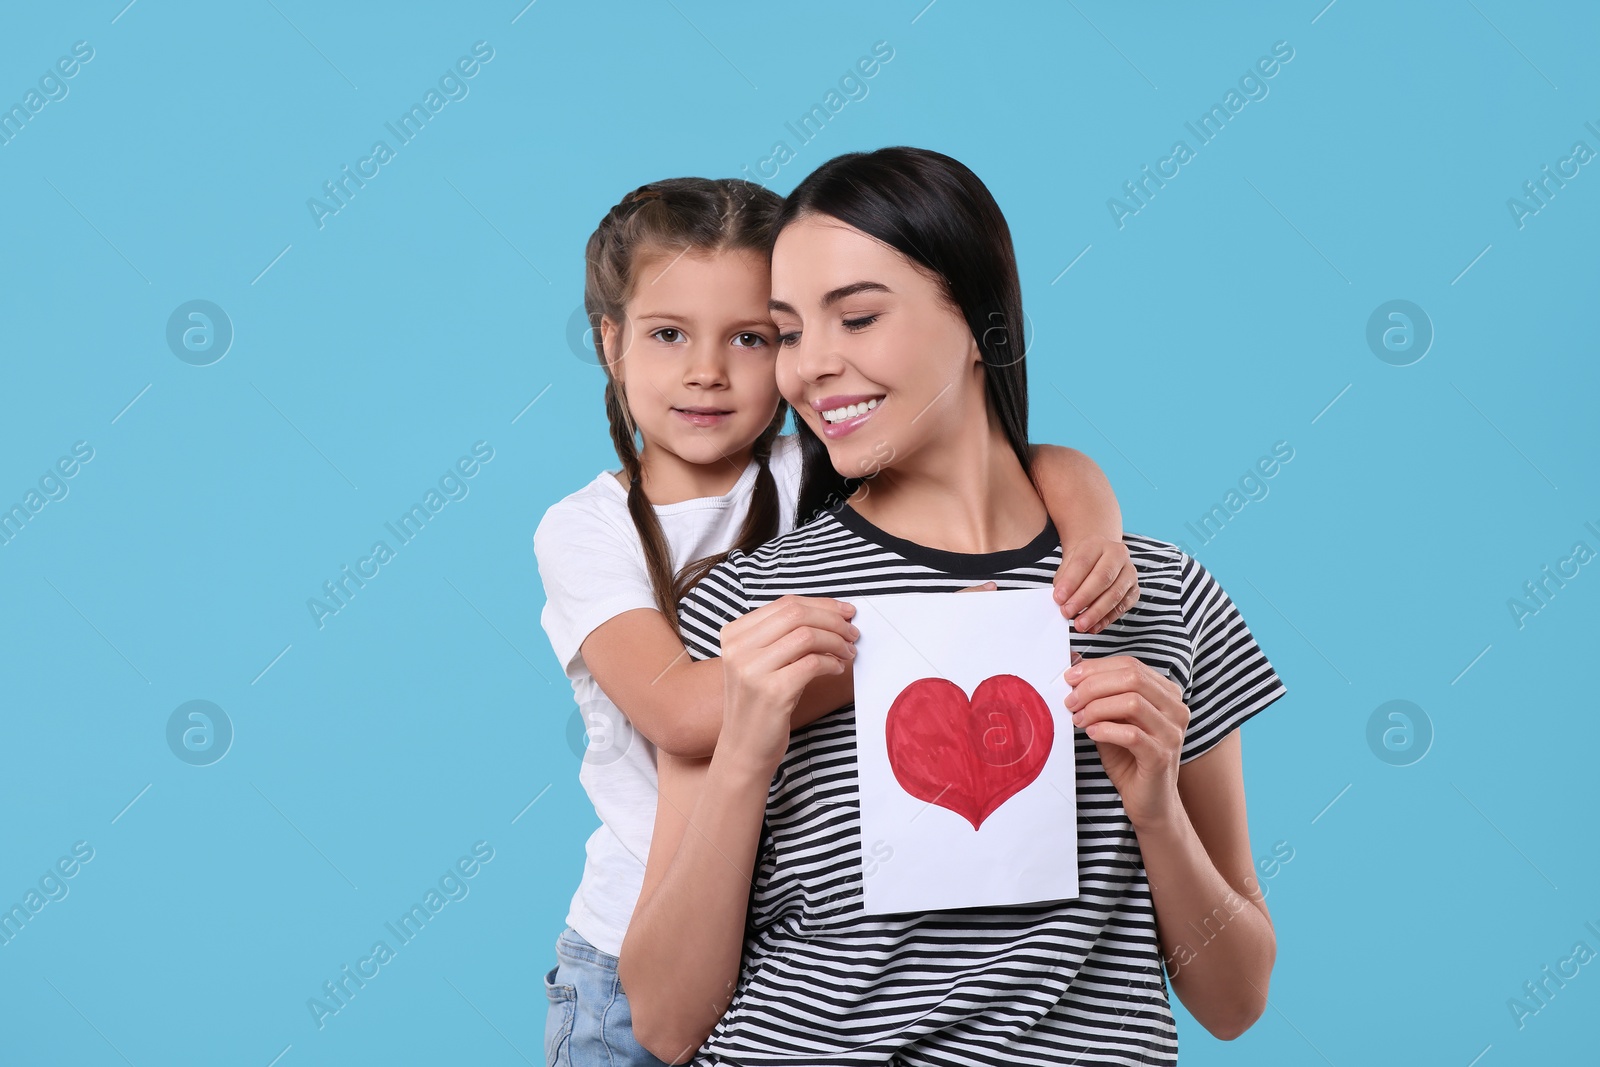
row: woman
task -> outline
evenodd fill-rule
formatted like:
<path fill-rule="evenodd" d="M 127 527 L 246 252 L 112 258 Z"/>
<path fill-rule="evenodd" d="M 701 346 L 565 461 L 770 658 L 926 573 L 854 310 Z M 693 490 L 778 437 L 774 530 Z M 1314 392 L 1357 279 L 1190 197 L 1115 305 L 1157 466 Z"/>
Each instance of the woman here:
<path fill-rule="evenodd" d="M 1021 300 L 1008 226 L 985 186 L 960 162 L 925 150 L 895 148 L 838 157 L 807 178 L 785 203 L 772 255 L 772 308 L 780 339 L 778 386 L 798 414 L 807 456 L 798 530 L 718 566 L 684 599 L 679 620 L 693 656 L 723 656 L 726 685 L 723 734 L 709 762 L 661 757 L 658 813 L 644 885 L 620 958 L 638 1039 L 663 1059 L 704 1063 L 1175 1063 L 1177 1046 L 1162 967 L 1193 1016 L 1221 1039 L 1238 1036 L 1263 1012 L 1276 943 L 1250 859 L 1237 726 L 1286 692 L 1231 601 L 1207 570 L 1169 543 L 1126 534 L 1144 596 L 1115 626 L 1075 639 L 1085 657 L 1068 670 L 1078 789 L 1079 897 L 1064 901 L 883 916 L 861 914 L 862 860 L 852 704 L 791 731 L 789 718 L 807 681 L 843 670 L 853 656 L 850 595 L 1048 585 L 1060 541 L 1029 479 Z"/>

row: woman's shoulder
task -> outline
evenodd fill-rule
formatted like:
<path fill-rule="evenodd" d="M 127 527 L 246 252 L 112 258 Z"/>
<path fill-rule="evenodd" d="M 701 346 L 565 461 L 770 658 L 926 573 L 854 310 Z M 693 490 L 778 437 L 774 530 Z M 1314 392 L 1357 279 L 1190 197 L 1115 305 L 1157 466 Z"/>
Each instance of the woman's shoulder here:
<path fill-rule="evenodd" d="M 729 555 L 730 563 L 737 557 L 748 570 L 774 566 L 786 560 L 821 549 L 853 535 L 838 522 L 831 511 L 823 510 L 801 525 L 768 541 L 750 552 L 737 551 Z"/>
<path fill-rule="evenodd" d="M 1180 545 L 1140 534 L 1124 532 L 1122 539 L 1129 552 L 1133 564 L 1140 573 L 1141 582 L 1148 573 L 1152 578 L 1166 575 L 1179 576 L 1192 561 Z"/>
<path fill-rule="evenodd" d="M 806 560 L 816 558 L 852 535 L 837 522 L 829 512 L 822 512 L 804 525 L 780 535 L 749 551 L 735 549 L 707 573 L 689 593 L 690 599 L 698 595 L 743 594 L 746 589 L 765 587 L 772 578 Z"/>
<path fill-rule="evenodd" d="M 1228 600 L 1227 594 L 1215 575 L 1199 560 L 1190 554 L 1185 545 L 1125 532 L 1123 538 L 1138 574 L 1141 606 L 1158 611 L 1164 607 L 1189 621 L 1213 609 L 1218 601 Z"/>

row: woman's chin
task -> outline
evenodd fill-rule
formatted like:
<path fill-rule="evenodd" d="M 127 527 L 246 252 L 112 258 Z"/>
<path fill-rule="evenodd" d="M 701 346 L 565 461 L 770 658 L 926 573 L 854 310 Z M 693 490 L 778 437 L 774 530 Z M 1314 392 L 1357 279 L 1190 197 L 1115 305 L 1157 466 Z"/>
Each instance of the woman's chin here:
<path fill-rule="evenodd" d="M 846 478 L 855 479 L 871 478 L 882 470 L 895 455 L 894 449 L 881 437 L 852 436 L 836 441 L 825 441 L 832 466 L 837 473 Z"/>

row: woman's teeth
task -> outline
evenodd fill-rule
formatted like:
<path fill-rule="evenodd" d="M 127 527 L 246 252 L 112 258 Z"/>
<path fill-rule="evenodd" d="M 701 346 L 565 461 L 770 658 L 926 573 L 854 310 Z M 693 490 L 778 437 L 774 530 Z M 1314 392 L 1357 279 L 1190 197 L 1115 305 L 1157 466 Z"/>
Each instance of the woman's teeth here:
<path fill-rule="evenodd" d="M 867 402 L 849 405 L 844 407 L 823 411 L 822 415 L 827 423 L 836 423 L 858 416 L 874 409 L 878 406 L 881 398 L 876 398 Z"/>

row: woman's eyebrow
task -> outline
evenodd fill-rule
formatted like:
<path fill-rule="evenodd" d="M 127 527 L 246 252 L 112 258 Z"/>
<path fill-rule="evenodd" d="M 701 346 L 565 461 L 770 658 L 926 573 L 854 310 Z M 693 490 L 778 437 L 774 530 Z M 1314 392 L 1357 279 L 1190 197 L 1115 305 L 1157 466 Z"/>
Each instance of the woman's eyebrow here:
<path fill-rule="evenodd" d="M 889 287 L 881 283 L 870 281 L 860 281 L 834 289 L 821 298 L 821 306 L 826 309 L 841 300 L 861 292 L 874 292 L 891 293 Z"/>
<path fill-rule="evenodd" d="M 826 308 L 850 296 L 865 292 L 893 293 L 889 287 L 881 283 L 870 281 L 860 281 L 830 290 L 820 300 L 821 307 Z M 769 303 L 769 310 L 785 312 L 792 315 L 797 314 L 792 306 L 783 301 L 772 299 Z"/>

